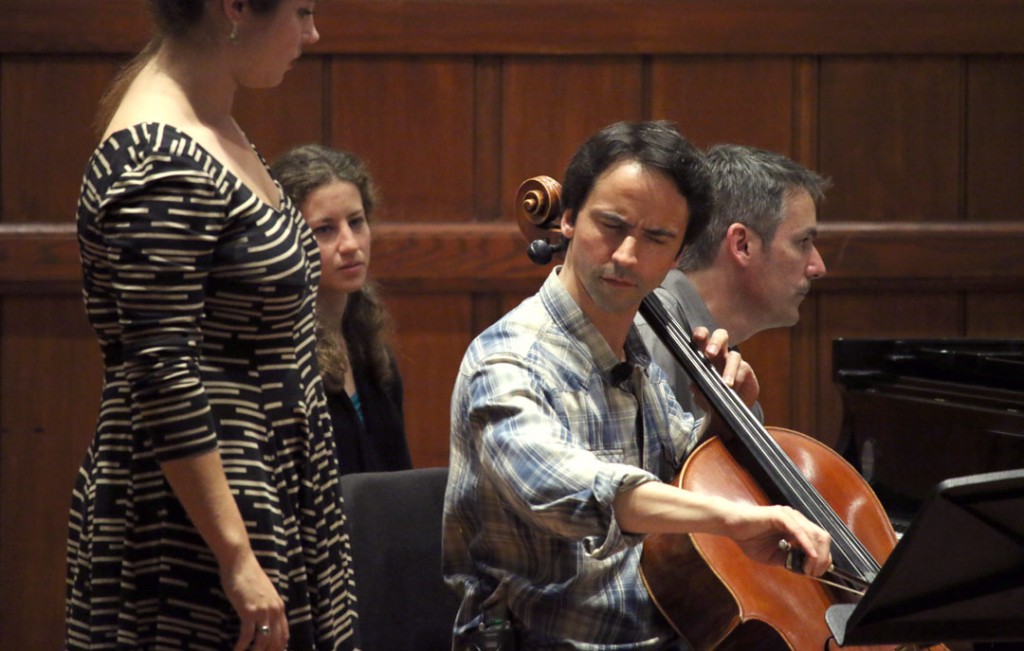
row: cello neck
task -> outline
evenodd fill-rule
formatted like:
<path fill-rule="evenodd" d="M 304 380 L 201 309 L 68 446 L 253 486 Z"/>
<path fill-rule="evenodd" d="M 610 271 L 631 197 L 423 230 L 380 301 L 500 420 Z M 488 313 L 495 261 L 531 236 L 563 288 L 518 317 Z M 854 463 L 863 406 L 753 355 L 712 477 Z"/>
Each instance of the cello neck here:
<path fill-rule="evenodd" d="M 654 333 L 683 368 L 746 450 L 783 501 L 829 532 L 833 539 L 832 552 L 836 569 L 865 583 L 870 583 L 879 569 L 878 563 L 811 484 L 807 480 L 753 413 L 724 381 L 708 360 L 696 350 L 688 333 L 671 317 L 661 300 L 655 293 L 650 293 L 642 302 L 639 311 Z"/>

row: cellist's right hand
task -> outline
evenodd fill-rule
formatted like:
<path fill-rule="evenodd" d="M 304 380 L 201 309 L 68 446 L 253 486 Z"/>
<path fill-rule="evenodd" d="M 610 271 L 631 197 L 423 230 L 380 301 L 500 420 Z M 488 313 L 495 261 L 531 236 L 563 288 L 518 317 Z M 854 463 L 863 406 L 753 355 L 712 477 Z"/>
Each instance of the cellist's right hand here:
<path fill-rule="evenodd" d="M 798 511 L 788 506 L 772 505 L 764 506 L 686 490 L 658 481 L 651 481 L 620 491 L 613 502 L 613 509 L 622 531 L 638 534 L 665 533 L 706 533 L 727 537 L 735 541 L 746 555 L 756 561 L 768 564 L 784 565 L 789 553 L 780 547 L 780 540 L 803 551 L 806 558 L 803 571 L 810 576 L 822 576 L 831 566 L 831 538 L 828 532 L 810 521 Z"/>
<path fill-rule="evenodd" d="M 788 554 L 784 546 L 780 546 L 780 541 L 786 541 L 788 545 L 802 550 L 805 557 L 803 572 L 811 576 L 820 576 L 830 569 L 832 562 L 830 550 L 831 540 L 829 533 L 806 518 L 803 514 L 788 506 L 774 505 L 765 506 L 737 503 L 725 523 L 727 535 L 737 543 L 745 554 L 756 561 L 769 564 L 784 565 Z"/>

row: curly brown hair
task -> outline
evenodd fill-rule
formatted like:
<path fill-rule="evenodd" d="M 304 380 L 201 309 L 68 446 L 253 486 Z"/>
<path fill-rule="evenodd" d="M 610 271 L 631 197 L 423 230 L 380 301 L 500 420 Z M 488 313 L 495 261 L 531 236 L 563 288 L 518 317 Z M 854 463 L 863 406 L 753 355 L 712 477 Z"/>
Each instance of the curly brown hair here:
<path fill-rule="evenodd" d="M 369 369 L 370 376 L 377 384 L 385 384 L 393 378 L 388 343 L 394 331 L 393 323 L 378 295 L 375 284 L 368 280 L 361 289 L 348 296 L 340 329 L 318 321 L 317 334 L 318 360 L 325 383 L 330 390 L 338 392 L 344 385 L 345 372 L 350 366 Z M 300 206 L 315 189 L 337 181 L 352 183 L 359 191 L 367 221 L 371 222 L 377 199 L 375 185 L 364 162 L 353 153 L 309 143 L 291 150 L 271 164 L 271 170 L 293 202 Z M 346 357 L 345 344 L 349 352 Z"/>

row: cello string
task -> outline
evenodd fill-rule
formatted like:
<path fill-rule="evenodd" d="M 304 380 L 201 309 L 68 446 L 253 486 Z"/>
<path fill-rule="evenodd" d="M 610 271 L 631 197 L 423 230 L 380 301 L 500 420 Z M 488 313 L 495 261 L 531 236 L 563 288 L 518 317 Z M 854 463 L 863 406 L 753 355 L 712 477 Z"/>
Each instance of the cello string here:
<path fill-rule="evenodd" d="M 695 350 L 687 333 L 669 317 L 659 298 L 653 294 L 644 299 L 641 312 L 652 328 L 662 338 L 668 337 L 685 359 L 678 359 L 690 373 L 700 389 L 723 411 L 722 415 L 756 456 L 760 454 L 767 462 L 762 468 L 793 505 L 832 534 L 837 553 L 866 580 L 878 571 L 877 563 L 834 511 L 810 485 L 774 439 L 760 423 L 732 389 L 728 387 L 706 359 Z"/>
<path fill-rule="evenodd" d="M 860 574 L 875 573 L 878 567 L 845 525 L 830 507 L 799 473 L 789 458 L 735 394 L 724 382 L 709 382 L 708 389 L 716 394 L 710 397 L 717 399 L 717 404 L 731 412 L 722 417 L 732 416 L 746 429 L 739 434 L 748 436 L 747 443 L 756 448 L 763 458 L 772 460 L 770 466 L 765 468 L 776 484 L 782 484 L 789 489 L 787 498 L 793 500 L 793 506 L 803 505 L 804 511 L 832 534 L 838 550 L 848 550 L 847 563 L 855 566 L 860 565 Z M 709 363 L 699 357 L 690 344 L 684 348 L 692 360 L 710 369 Z M 712 372 L 716 381 L 721 377 Z M 786 490 L 780 486 L 785 495 Z"/>
<path fill-rule="evenodd" d="M 802 503 L 816 515 L 816 521 L 830 531 L 844 549 L 849 550 L 862 561 L 862 569 L 873 573 L 877 572 L 877 566 L 839 517 L 803 477 L 796 468 L 792 461 L 760 423 L 739 399 L 736 394 L 724 385 L 714 388 L 721 396 L 721 403 L 734 411 L 737 419 L 746 421 L 747 433 L 763 455 L 775 459 L 774 468 L 779 481 L 785 482 L 795 493 L 801 493 Z"/>

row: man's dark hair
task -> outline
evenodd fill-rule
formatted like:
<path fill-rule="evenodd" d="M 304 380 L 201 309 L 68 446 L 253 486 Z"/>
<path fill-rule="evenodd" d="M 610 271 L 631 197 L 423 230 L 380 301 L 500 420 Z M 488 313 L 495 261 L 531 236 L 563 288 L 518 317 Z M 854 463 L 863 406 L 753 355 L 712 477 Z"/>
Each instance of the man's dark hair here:
<path fill-rule="evenodd" d="M 681 135 L 672 123 L 665 121 L 619 122 L 606 127 L 588 139 L 576 152 L 566 170 L 561 195 L 563 209 L 570 211 L 569 220 L 574 223 L 579 209 L 585 202 L 599 176 L 614 165 L 622 161 L 636 161 L 646 170 L 660 172 L 671 180 L 685 199 L 689 210 L 689 218 L 683 241 L 684 246 L 697 239 L 706 227 L 711 211 L 711 188 L 710 175 L 700 151 Z"/>

